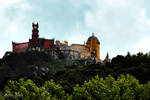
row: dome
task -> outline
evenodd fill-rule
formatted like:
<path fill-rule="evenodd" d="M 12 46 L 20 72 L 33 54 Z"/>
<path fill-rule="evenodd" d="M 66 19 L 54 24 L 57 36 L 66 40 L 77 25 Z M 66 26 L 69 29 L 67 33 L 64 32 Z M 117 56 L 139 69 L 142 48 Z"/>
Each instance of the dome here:
<path fill-rule="evenodd" d="M 64 40 L 64 43 L 68 43 L 68 41 L 66 40 Z"/>
<path fill-rule="evenodd" d="M 58 40 L 56 40 L 56 42 L 61 42 Z"/>
<path fill-rule="evenodd" d="M 100 43 L 97 37 L 94 36 L 94 33 L 91 34 L 93 35 L 89 37 L 87 41 L 87 42 L 90 41 L 92 40 L 90 39 L 96 39 L 99 44 L 100 44 Z"/>

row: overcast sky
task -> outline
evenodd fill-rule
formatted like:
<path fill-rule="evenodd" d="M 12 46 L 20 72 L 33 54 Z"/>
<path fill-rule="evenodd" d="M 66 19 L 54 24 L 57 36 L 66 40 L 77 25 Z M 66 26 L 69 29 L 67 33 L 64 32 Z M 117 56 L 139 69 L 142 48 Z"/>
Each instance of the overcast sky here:
<path fill-rule="evenodd" d="M 122 55 L 126 55 L 128 51 L 132 54 L 136 54 L 138 52 L 142 52 L 146 53 L 146 52 L 150 51 L 150 0 L 0 0 L 0 57 L 2 57 L 6 51 L 12 51 L 12 41 L 19 42 L 27 42 L 30 37 L 31 39 L 32 29 L 32 22 L 39 22 L 39 33 L 40 37 L 44 37 L 49 39 L 54 38 L 62 41 L 67 40 L 70 44 L 75 43 L 79 43 L 83 44 L 94 31 L 96 37 L 97 36 L 100 42 L 100 53 L 101 59 L 105 58 L 107 51 L 111 58 L 117 56 L 118 54 Z"/>

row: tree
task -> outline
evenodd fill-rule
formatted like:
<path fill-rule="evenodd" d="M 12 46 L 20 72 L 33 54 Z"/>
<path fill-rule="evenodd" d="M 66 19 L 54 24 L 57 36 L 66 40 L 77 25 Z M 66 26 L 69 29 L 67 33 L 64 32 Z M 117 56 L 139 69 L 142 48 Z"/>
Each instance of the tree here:
<path fill-rule="evenodd" d="M 22 77 L 21 79 L 18 80 L 20 81 L 13 81 L 9 80 L 7 86 L 5 86 L 4 94 L 6 95 L 6 99 L 11 99 L 32 100 L 59 100 L 57 99 L 62 100 L 66 100 L 66 99 L 71 97 L 68 95 L 65 96 L 65 93 L 63 89 L 60 85 L 56 84 L 55 84 L 53 80 L 49 81 L 46 81 L 44 85 L 40 87 L 37 86 L 33 81 L 29 79 L 25 81 Z M 1 99 L 1 95 L 0 93 L 0 97 Z"/>
<path fill-rule="evenodd" d="M 42 85 L 42 88 L 45 88 L 47 92 L 49 92 L 53 98 L 54 97 L 60 99 L 64 99 L 65 93 L 65 92 L 62 87 L 58 84 L 54 83 L 54 81 L 52 80 L 50 81 L 46 81 L 43 87 Z"/>
<path fill-rule="evenodd" d="M 24 100 L 37 100 L 46 99 L 44 98 L 50 99 L 51 94 L 50 93 L 46 91 L 46 89 L 42 87 L 43 88 L 38 88 L 33 81 L 28 79 L 27 81 L 24 81 L 24 79 L 19 79 L 19 82 L 15 81 L 8 81 L 8 85 L 6 86 L 5 87 L 5 95 L 12 95 L 11 97 L 7 97 L 7 98 L 11 98 L 12 100 L 12 98 L 16 99 L 18 98 Z"/>
<path fill-rule="evenodd" d="M 89 82 L 84 81 L 86 82 L 80 87 L 81 86 L 77 85 L 74 88 L 73 96 L 73 100 L 80 100 L 84 99 L 89 100 L 146 100 L 150 99 L 150 95 L 149 97 L 150 91 L 150 83 L 149 83 L 146 85 L 139 84 L 138 80 L 136 80 L 136 78 L 128 74 L 125 76 L 126 75 L 122 75 L 116 80 L 112 77 L 110 75 L 104 79 L 97 76 L 89 81 Z"/>

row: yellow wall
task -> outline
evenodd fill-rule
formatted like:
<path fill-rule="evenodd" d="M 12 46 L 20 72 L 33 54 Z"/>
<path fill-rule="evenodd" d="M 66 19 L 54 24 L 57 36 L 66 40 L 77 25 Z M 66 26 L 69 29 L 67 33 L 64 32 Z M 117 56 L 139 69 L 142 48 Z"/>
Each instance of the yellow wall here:
<path fill-rule="evenodd" d="M 70 46 L 70 49 L 73 50 L 80 52 L 80 55 L 81 59 L 86 59 L 91 56 L 89 50 L 86 49 L 85 46 L 86 45 L 74 44 Z"/>
<path fill-rule="evenodd" d="M 80 53 L 80 57 L 82 58 L 86 58 L 91 57 L 91 51 L 92 53 L 95 49 L 97 53 L 96 58 L 97 61 L 100 60 L 100 44 L 98 39 L 97 39 L 94 35 L 90 37 L 86 43 L 86 45 L 74 44 L 73 43 L 70 47 L 71 50 L 79 51 Z"/>
<path fill-rule="evenodd" d="M 89 50 L 91 52 L 93 52 L 95 49 L 97 52 L 96 59 L 99 60 L 100 60 L 100 44 L 97 39 L 98 38 L 92 37 L 91 36 L 90 40 L 87 41 L 86 46 Z"/>

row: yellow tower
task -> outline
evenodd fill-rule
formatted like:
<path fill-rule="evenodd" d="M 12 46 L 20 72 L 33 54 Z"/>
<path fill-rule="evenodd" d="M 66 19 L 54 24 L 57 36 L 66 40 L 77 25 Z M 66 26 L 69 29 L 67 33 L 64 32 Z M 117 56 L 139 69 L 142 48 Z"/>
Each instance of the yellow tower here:
<path fill-rule="evenodd" d="M 86 47 L 89 51 L 91 53 L 91 57 L 95 57 L 97 59 L 95 60 L 100 60 L 100 43 L 97 37 L 94 36 L 94 33 L 91 34 L 93 35 L 89 37 L 86 43 Z"/>

